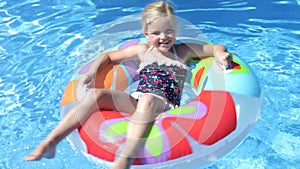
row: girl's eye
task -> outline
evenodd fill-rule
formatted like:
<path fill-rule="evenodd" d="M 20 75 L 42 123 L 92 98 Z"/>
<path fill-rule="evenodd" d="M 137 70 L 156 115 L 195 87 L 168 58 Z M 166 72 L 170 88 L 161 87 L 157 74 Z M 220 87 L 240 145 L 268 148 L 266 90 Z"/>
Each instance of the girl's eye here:
<path fill-rule="evenodd" d="M 175 32 L 172 30 L 168 30 L 164 33 L 167 34 L 173 34 Z"/>
<path fill-rule="evenodd" d="M 161 33 L 159 32 L 152 32 L 151 34 L 155 35 L 159 35 Z"/>
<path fill-rule="evenodd" d="M 150 33 L 151 35 L 158 36 L 162 33 L 164 33 L 166 35 L 170 35 L 175 34 L 175 31 L 173 29 L 169 29 L 163 32 L 157 31 L 155 31 Z"/>

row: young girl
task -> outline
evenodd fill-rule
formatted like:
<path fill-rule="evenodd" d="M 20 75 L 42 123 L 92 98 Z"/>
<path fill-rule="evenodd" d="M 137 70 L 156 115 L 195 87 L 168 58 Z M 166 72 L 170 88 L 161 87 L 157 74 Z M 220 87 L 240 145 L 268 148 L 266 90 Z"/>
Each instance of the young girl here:
<path fill-rule="evenodd" d="M 87 75 L 81 78 L 81 84 L 89 86 L 85 96 L 61 121 L 58 125 L 36 148 L 33 152 L 23 158 L 28 161 L 37 160 L 44 158 L 54 158 L 56 145 L 71 132 L 76 129 L 87 120 L 87 119 L 95 109 L 104 109 L 115 110 L 132 114 L 129 122 L 125 146 L 112 168 L 117 169 L 129 168 L 136 153 L 143 142 L 152 123 L 158 113 L 171 109 L 180 105 L 180 98 L 187 68 L 186 64 L 190 57 L 196 57 L 215 56 L 217 63 L 226 67 L 230 67 L 230 55 L 226 51 L 226 46 L 218 45 L 180 44 L 174 44 L 177 31 L 177 23 L 173 9 L 168 3 L 159 1 L 149 4 L 144 10 L 142 14 L 142 31 L 149 41 L 147 44 L 134 45 L 123 49 L 106 53 L 99 56 L 93 64 Z M 139 64 L 140 79 L 137 91 L 130 95 L 124 92 L 105 89 L 99 89 L 93 88 L 94 78 L 98 71 L 110 63 L 115 62 L 120 62 L 126 60 L 137 60 Z"/>

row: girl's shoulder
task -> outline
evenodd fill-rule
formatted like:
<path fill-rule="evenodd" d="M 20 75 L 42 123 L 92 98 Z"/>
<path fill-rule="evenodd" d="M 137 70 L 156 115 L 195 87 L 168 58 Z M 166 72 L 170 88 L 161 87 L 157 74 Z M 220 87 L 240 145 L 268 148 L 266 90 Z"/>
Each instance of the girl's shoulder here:
<path fill-rule="evenodd" d="M 188 60 L 188 53 L 190 53 L 191 49 L 187 46 L 189 45 L 185 43 L 181 43 L 179 44 L 175 44 L 174 46 L 177 54 L 179 58 L 185 62 Z"/>
<path fill-rule="evenodd" d="M 181 44 L 176 44 L 175 47 L 176 51 L 178 55 L 182 60 L 187 61 L 191 58 L 196 57 L 200 54 L 203 53 L 203 44 L 189 43 L 179 43 Z"/>
<path fill-rule="evenodd" d="M 131 45 L 124 48 L 123 48 L 109 52 L 110 59 L 114 61 L 118 62 L 122 60 L 136 60 L 140 61 L 141 60 L 141 56 L 145 54 L 149 47 L 147 45 L 143 44 L 137 44 L 135 45 Z"/>
<path fill-rule="evenodd" d="M 136 44 L 134 45 L 129 46 L 123 49 L 129 51 L 136 53 L 134 52 L 141 53 L 146 52 L 149 48 L 150 47 L 146 44 Z"/>
<path fill-rule="evenodd" d="M 134 44 L 136 45 L 132 45 L 117 51 L 116 52 L 117 55 L 122 55 L 126 57 L 127 59 L 138 60 L 142 60 L 142 56 L 144 56 L 148 50 L 149 48 L 150 47 L 146 44 Z"/>
<path fill-rule="evenodd" d="M 185 53 L 190 50 L 191 50 L 189 46 L 191 45 L 188 43 L 180 43 L 178 44 L 174 44 L 175 50 L 176 48 L 177 53 Z"/>
<path fill-rule="evenodd" d="M 150 46 L 147 44 L 133 44 L 135 45 L 131 45 L 126 48 L 133 48 L 137 49 L 138 48 L 142 50 L 147 50 Z"/>
<path fill-rule="evenodd" d="M 177 43 L 179 44 L 175 44 L 175 47 L 179 49 L 183 49 L 187 50 L 191 48 L 192 47 L 201 47 L 206 44 L 189 43 Z"/>

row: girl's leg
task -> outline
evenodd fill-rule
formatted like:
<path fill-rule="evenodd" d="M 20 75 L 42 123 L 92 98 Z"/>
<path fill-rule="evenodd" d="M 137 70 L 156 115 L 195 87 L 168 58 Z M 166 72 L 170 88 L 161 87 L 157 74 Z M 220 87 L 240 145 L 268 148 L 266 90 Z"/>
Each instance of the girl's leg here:
<path fill-rule="evenodd" d="M 137 101 L 129 95 L 123 92 L 119 91 L 115 91 L 104 89 L 90 89 L 86 94 L 86 96 L 77 104 L 71 109 L 52 132 L 36 147 L 34 151 L 24 157 L 24 160 L 32 161 L 33 160 L 38 160 L 42 158 L 53 158 L 55 154 L 55 148 L 58 143 L 69 134 L 74 130 L 78 128 L 81 124 L 85 122 L 94 110 L 99 109 L 116 110 L 131 113 L 135 111 L 137 103 Z"/>
<path fill-rule="evenodd" d="M 140 147 L 145 141 L 145 137 L 148 135 L 149 129 L 150 129 L 152 125 L 154 120 L 159 113 L 164 111 L 166 105 L 162 98 L 156 96 L 151 94 L 145 94 L 139 99 L 138 103 L 137 108 L 135 112 L 132 116 L 129 122 L 126 140 L 126 144 L 124 149 L 116 161 L 114 165 L 111 169 L 125 169 L 129 168 L 132 162 L 132 161 Z"/>

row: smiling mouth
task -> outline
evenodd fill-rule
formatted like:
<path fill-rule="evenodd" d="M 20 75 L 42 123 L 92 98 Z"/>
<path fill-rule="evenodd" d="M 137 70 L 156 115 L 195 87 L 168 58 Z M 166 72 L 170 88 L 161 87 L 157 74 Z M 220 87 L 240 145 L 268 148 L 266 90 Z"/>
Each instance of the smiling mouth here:
<path fill-rule="evenodd" d="M 164 45 L 168 45 L 170 42 L 170 40 L 165 40 L 167 41 L 163 41 L 159 42 L 159 44 Z"/>

